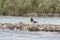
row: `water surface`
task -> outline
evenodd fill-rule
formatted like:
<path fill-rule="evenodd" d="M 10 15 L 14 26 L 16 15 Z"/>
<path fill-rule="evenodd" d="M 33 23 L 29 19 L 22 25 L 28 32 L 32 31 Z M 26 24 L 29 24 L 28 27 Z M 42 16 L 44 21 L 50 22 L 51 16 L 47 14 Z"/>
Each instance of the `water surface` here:
<path fill-rule="evenodd" d="M 30 17 L 18 17 L 6 16 L 0 16 L 0 23 L 15 23 L 22 22 L 27 24 L 31 24 L 30 19 Z M 60 17 L 33 17 L 36 22 L 37 20 L 38 24 L 49 24 L 47 23 L 52 24 L 60 24 Z"/>
<path fill-rule="evenodd" d="M 60 33 L 56 32 L 31 32 L 25 31 L 13 30 L 0 30 L 0 40 L 60 40 Z"/>
<path fill-rule="evenodd" d="M 14 30 L 10 30 L 6 29 L 2 30 L 0 28 L 0 40 L 60 40 L 60 31 L 59 33 L 57 32 L 30 32 L 26 31 Z M 31 24 L 30 19 L 30 17 L 18 17 L 6 16 L 0 16 L 0 23 L 15 23 L 22 22 L 27 24 Z M 48 24 L 46 23 L 55 24 L 60 24 L 60 17 L 36 17 L 38 18 L 34 17 L 33 17 L 36 22 L 37 20 L 38 24 Z"/>

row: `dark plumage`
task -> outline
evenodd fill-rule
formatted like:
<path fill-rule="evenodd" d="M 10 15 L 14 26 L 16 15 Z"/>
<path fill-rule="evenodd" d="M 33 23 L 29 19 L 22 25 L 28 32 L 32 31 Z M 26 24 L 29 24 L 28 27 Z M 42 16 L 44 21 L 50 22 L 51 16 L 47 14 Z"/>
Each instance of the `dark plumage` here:
<path fill-rule="evenodd" d="M 35 23 L 39 23 L 35 21 L 34 21 L 32 17 L 31 20 L 31 22 Z"/>
<path fill-rule="evenodd" d="M 31 18 L 31 22 L 33 22 L 33 18 Z"/>

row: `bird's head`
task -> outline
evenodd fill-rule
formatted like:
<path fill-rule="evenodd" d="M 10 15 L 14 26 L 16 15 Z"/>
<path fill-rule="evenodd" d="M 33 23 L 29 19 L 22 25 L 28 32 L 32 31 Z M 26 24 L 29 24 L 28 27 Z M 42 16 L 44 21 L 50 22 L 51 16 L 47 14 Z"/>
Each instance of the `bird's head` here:
<path fill-rule="evenodd" d="M 33 18 L 31 17 L 28 19 L 31 23 L 33 20 Z"/>

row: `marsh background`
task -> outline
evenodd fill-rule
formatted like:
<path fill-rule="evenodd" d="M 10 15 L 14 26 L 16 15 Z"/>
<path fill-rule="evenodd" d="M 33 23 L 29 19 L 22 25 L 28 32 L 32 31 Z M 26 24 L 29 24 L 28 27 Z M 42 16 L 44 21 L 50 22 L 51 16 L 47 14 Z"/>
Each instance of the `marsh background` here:
<path fill-rule="evenodd" d="M 28 13 L 32 13 L 30 14 L 35 13 L 39 16 L 43 15 L 48 16 L 46 15 L 50 16 L 54 16 L 54 14 L 60 15 L 60 0 L 0 0 L 0 15 L 4 15 L 15 16 L 24 16 L 22 15 L 27 14 L 31 15 Z"/>

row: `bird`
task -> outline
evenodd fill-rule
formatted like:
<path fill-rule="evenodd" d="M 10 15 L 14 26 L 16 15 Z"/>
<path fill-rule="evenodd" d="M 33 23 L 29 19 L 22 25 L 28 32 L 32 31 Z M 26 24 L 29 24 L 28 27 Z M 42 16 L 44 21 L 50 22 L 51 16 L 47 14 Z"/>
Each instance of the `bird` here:
<path fill-rule="evenodd" d="M 35 22 L 31 16 L 31 22 L 34 23 L 38 23 L 36 20 Z"/>

